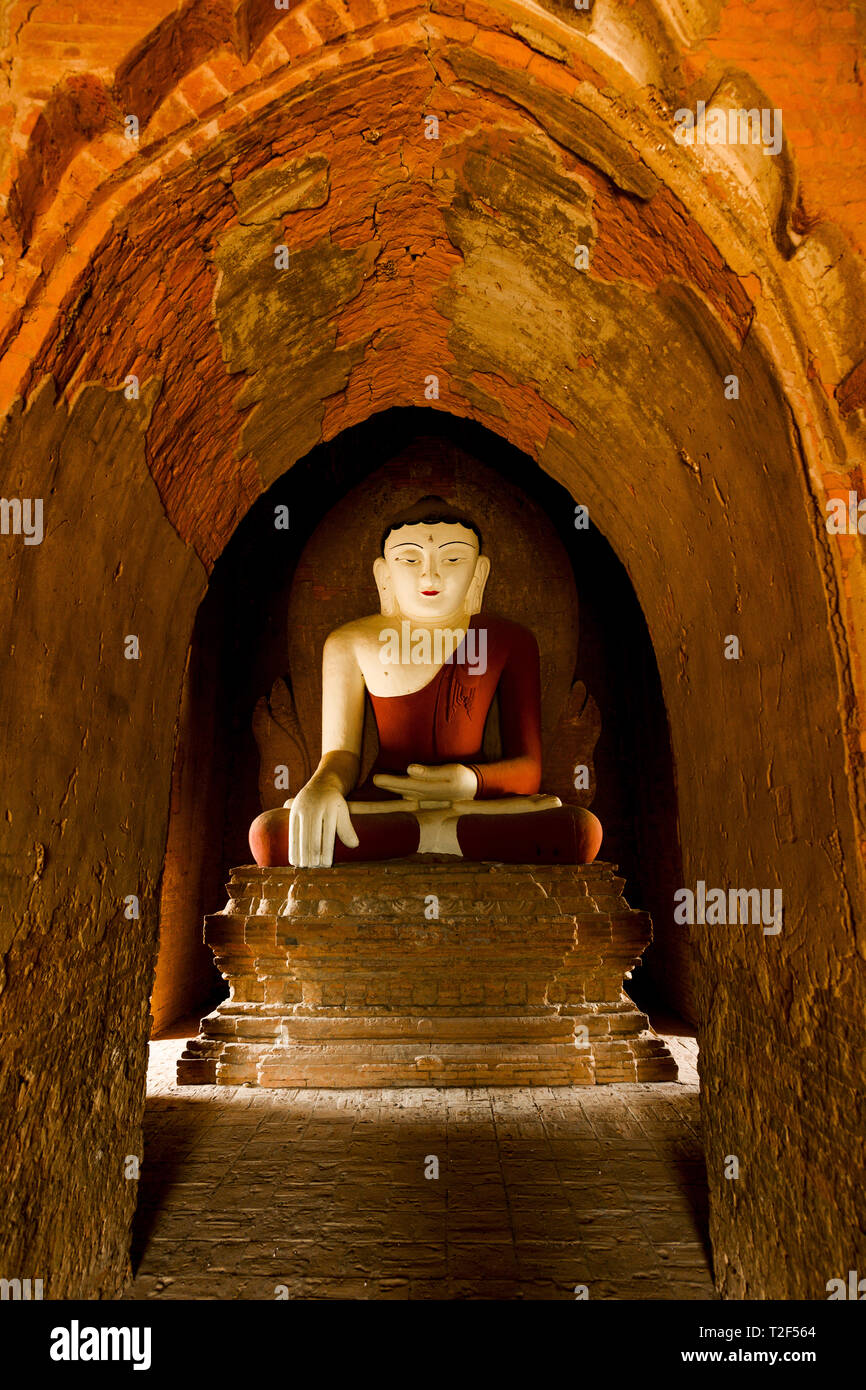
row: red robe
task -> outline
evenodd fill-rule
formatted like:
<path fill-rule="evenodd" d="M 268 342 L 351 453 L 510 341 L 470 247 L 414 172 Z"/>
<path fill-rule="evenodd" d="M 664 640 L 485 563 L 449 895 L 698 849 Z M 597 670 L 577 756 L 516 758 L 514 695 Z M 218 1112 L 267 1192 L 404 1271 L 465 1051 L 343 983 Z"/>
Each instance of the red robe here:
<path fill-rule="evenodd" d="M 378 773 L 406 774 L 409 763 L 432 765 L 455 762 L 470 766 L 479 780 L 475 800 L 537 793 L 541 788 L 542 762 L 539 653 L 536 639 L 528 629 L 498 616 L 474 615 L 468 626 L 486 634 L 486 648 L 465 639 L 427 685 L 409 695 L 370 696 L 379 735 L 379 752 L 369 775 L 352 794 L 356 799 L 392 799 L 400 795 L 374 785 L 372 777 Z M 502 814 L 464 813 L 457 821 L 457 838 L 464 858 L 475 861 L 588 863 L 595 858 L 601 843 L 601 825 L 591 813 L 579 807 L 565 806 L 549 810 Z M 409 812 L 356 815 L 351 819 L 361 844 L 350 850 L 336 839 L 334 863 L 406 856 L 416 851 L 419 839 L 418 820 Z M 493 698 L 498 691 L 502 758 L 489 762 L 480 761 L 485 723 Z"/>
<path fill-rule="evenodd" d="M 473 615 L 468 626 L 477 636 L 464 640 L 427 685 L 409 695 L 370 696 L 379 736 L 379 754 L 365 782 L 352 795 L 360 799 L 383 799 L 398 795 L 372 785 L 372 777 L 380 772 L 404 775 L 410 762 L 431 765 L 455 762 L 470 766 L 478 778 L 477 799 L 538 792 L 541 785 L 541 731 L 539 654 L 536 639 L 528 629 L 500 617 Z M 499 697 L 500 730 L 503 756 L 499 761 L 481 762 L 485 722 L 497 690 Z M 486 648 L 482 644 L 478 632 L 485 634 Z"/>

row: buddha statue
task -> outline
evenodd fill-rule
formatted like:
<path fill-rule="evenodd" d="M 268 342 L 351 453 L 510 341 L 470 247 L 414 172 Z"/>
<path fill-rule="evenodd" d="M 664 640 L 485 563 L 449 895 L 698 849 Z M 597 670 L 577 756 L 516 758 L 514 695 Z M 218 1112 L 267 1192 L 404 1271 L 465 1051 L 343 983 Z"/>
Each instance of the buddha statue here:
<path fill-rule="evenodd" d="M 603 839 L 601 823 L 590 811 L 542 793 L 540 667 L 537 640 L 525 626 L 480 611 L 490 567 L 478 525 L 439 497 L 427 495 L 386 525 L 373 571 L 380 598 L 380 612 L 344 624 L 329 634 L 323 650 L 322 755 L 314 774 L 294 797 L 257 817 L 250 828 L 250 846 L 257 865 L 312 868 L 430 853 L 513 863 L 591 863 Z M 380 749 L 368 777 L 358 786 L 366 696 L 372 703 Z M 498 696 L 502 758 L 484 762 L 481 753 L 485 724 L 494 696 Z"/>

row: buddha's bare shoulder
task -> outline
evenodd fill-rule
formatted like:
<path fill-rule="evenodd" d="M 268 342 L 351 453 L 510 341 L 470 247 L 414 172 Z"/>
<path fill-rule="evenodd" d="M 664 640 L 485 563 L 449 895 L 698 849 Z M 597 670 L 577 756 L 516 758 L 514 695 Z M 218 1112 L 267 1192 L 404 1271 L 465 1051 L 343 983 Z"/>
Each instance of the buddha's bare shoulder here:
<path fill-rule="evenodd" d="M 374 614 L 352 620 L 333 630 L 326 639 L 326 647 L 333 652 L 350 652 L 357 653 L 372 643 L 378 644 L 381 631 L 390 622 L 380 614 Z"/>

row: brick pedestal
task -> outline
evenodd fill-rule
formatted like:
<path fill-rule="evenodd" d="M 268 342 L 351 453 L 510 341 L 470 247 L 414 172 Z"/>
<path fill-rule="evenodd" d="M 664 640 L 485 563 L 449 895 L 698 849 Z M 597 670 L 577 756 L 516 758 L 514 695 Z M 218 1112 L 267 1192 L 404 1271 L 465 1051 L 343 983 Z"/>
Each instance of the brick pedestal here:
<path fill-rule="evenodd" d="M 624 994 L 621 982 L 652 938 L 649 916 L 627 907 L 613 865 L 553 866 L 482 864 L 431 856 L 389 862 L 309 870 L 244 867 L 232 872 L 227 908 L 206 918 L 205 937 L 232 992 L 202 1023 L 201 1036 L 189 1042 L 177 1066 L 181 1084 L 248 1084 L 272 1087 L 551 1085 L 676 1080 L 676 1064 L 646 1018 Z"/>

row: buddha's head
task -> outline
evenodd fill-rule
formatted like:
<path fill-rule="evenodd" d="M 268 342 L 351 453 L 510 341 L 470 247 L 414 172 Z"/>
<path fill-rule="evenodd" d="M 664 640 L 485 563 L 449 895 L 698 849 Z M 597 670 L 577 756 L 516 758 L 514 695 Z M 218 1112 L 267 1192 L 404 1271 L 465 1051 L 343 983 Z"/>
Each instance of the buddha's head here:
<path fill-rule="evenodd" d="M 423 621 L 466 618 L 480 611 L 484 590 L 490 569 L 490 559 L 481 553 L 482 536 L 475 522 L 437 496 L 425 496 L 389 521 L 382 534 L 381 554 L 374 563 L 374 574 L 379 592 L 382 613 Z"/>

